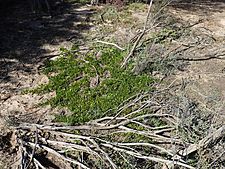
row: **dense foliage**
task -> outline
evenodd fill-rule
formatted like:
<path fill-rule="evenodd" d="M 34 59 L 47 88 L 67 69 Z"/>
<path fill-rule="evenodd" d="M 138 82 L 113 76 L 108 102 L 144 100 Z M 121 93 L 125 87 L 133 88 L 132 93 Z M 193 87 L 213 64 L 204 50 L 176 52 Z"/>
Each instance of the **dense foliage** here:
<path fill-rule="evenodd" d="M 124 53 L 115 49 L 99 48 L 97 53 L 96 52 L 91 52 L 83 57 L 82 57 L 81 53 L 73 53 L 70 51 L 64 51 L 64 56 L 55 61 L 50 61 L 44 71 L 49 77 L 50 81 L 49 84 L 43 86 L 35 91 L 56 91 L 56 96 L 47 102 L 53 106 L 67 107 L 74 113 L 70 116 L 57 116 L 58 120 L 72 124 L 85 122 L 89 120 L 101 117 L 105 115 L 110 115 L 116 107 L 117 107 L 124 101 L 130 97 L 138 93 L 151 90 L 150 84 L 154 81 L 147 74 L 135 75 L 129 69 L 127 70 L 120 68 L 120 64 L 123 58 Z"/>

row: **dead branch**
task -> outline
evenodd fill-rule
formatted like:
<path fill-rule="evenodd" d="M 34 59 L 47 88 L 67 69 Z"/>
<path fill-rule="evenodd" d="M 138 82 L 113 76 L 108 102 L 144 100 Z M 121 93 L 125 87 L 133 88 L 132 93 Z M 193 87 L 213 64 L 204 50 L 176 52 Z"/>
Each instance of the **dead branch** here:
<path fill-rule="evenodd" d="M 210 134 L 201 140 L 200 140 L 198 144 L 193 144 L 189 146 L 189 147 L 184 150 L 181 151 L 177 154 L 184 156 L 184 157 L 189 155 L 189 154 L 193 153 L 198 150 L 202 148 L 206 147 L 210 144 L 215 142 L 220 138 L 225 136 L 225 126 L 223 126 L 221 127 L 213 133 Z"/>
<path fill-rule="evenodd" d="M 100 40 L 95 41 L 98 43 L 100 43 L 113 46 L 119 49 L 120 50 L 124 51 L 125 49 L 114 43 L 102 41 Z"/>
<path fill-rule="evenodd" d="M 205 61 L 214 59 L 218 59 L 222 60 L 225 59 L 225 57 L 221 57 L 225 55 L 225 54 L 221 54 L 219 55 L 210 55 L 199 58 L 176 58 L 176 60 L 180 61 L 178 60 L 187 61 Z"/>
<path fill-rule="evenodd" d="M 38 143 L 38 131 L 36 126 L 35 137 L 35 144 L 33 149 L 32 152 L 30 159 L 30 161 L 25 169 L 28 169 L 30 165 L 31 164 L 35 153 L 36 147 Z"/>
<path fill-rule="evenodd" d="M 214 160 L 212 160 L 214 161 L 210 163 L 207 167 L 207 168 L 211 168 L 213 164 L 215 164 L 220 158 L 224 156 L 225 152 L 225 151 L 223 152 Z"/>
<path fill-rule="evenodd" d="M 175 138 L 171 138 L 156 134 L 154 133 L 156 132 L 145 131 L 141 131 L 129 128 L 129 127 L 120 126 L 119 128 L 122 129 L 124 129 L 119 132 L 126 133 L 135 133 L 141 135 L 157 140 L 168 142 L 175 142 L 179 144 L 182 143 L 181 140 Z"/>
<path fill-rule="evenodd" d="M 99 152 L 101 152 L 111 165 L 114 169 L 118 168 L 117 167 L 106 152 L 100 148 L 96 141 L 92 138 L 90 137 L 79 135 L 72 134 L 68 133 L 60 132 L 54 132 L 54 134 L 61 135 L 65 137 L 78 139 L 86 140 L 90 142 Z M 75 139 L 71 139 L 73 140 Z"/>
<path fill-rule="evenodd" d="M 150 117 L 167 117 L 176 118 L 172 115 L 168 114 L 144 114 L 146 115 L 139 116 L 132 119 L 129 119 L 125 117 L 119 118 L 109 117 L 105 117 L 104 120 L 109 119 L 109 120 L 113 119 L 117 120 L 122 120 L 122 122 L 112 125 L 108 125 L 107 127 L 105 123 L 98 123 L 94 121 L 92 122 L 94 123 L 89 123 L 89 125 L 71 126 L 51 126 L 35 124 L 23 123 L 16 127 L 18 129 L 31 129 L 36 126 L 38 128 L 42 130 L 50 130 L 54 131 L 61 130 L 106 130 L 113 129 L 117 128 L 121 126 L 127 125 L 127 124 L 140 119 Z M 102 118 L 101 120 L 103 120 Z"/>
<path fill-rule="evenodd" d="M 19 148 L 22 154 L 21 157 L 21 169 L 23 169 L 25 166 L 27 169 L 29 167 L 30 163 L 28 163 L 27 168 L 25 165 L 26 158 L 25 160 L 24 158 L 24 154 L 28 155 L 28 158 L 29 156 L 31 162 L 33 161 L 37 169 L 40 167 L 42 169 L 46 169 L 34 156 L 33 151 L 32 153 L 31 155 L 26 149 L 24 143 L 23 145 L 23 140 L 19 139 L 18 140 Z M 34 150 L 34 147 L 35 149 L 37 145 L 34 144 L 34 146 L 33 150 Z"/>
<path fill-rule="evenodd" d="M 162 163 L 162 164 L 165 163 L 169 165 L 173 164 L 176 165 L 182 166 L 190 169 L 195 169 L 195 168 L 189 165 L 179 162 L 175 161 L 177 162 L 172 161 L 159 158 L 147 156 L 141 155 L 143 154 L 133 152 L 131 151 L 122 149 L 114 146 L 110 144 L 102 144 L 103 146 L 108 147 L 116 151 L 118 151 L 128 154 L 137 158 L 144 159 L 157 162 Z"/>
<path fill-rule="evenodd" d="M 170 150 L 166 150 L 166 149 L 161 147 L 154 144 L 146 143 L 113 143 L 116 145 L 120 145 L 124 146 L 122 145 L 129 146 L 141 146 L 152 147 L 160 150 L 161 152 L 166 153 L 169 155 L 173 156 L 173 154 Z"/>
<path fill-rule="evenodd" d="M 75 149 L 79 151 L 86 152 L 93 155 L 94 156 L 100 157 L 98 153 L 91 149 L 90 147 L 86 146 L 82 146 L 77 144 L 64 142 L 60 141 L 48 140 L 50 139 L 46 140 L 43 138 L 39 138 L 43 141 L 46 141 L 48 145 L 49 144 L 55 146 L 59 148 L 59 147 L 64 148 Z"/>
<path fill-rule="evenodd" d="M 60 158 L 68 162 L 72 163 L 81 167 L 85 169 L 89 169 L 90 168 L 86 166 L 80 162 L 79 162 L 68 157 L 66 157 L 62 155 L 56 151 L 46 146 L 37 144 L 37 145 L 36 147 L 40 149 L 43 149 L 52 154 L 55 155 Z M 26 143 L 32 147 L 36 146 L 35 145 L 34 143 L 28 142 Z"/>
<path fill-rule="evenodd" d="M 137 38 L 137 39 L 132 47 L 131 51 L 129 53 L 125 59 L 124 60 L 121 66 L 122 67 L 126 66 L 127 63 L 131 56 L 132 57 L 133 55 L 135 50 L 141 39 L 144 35 L 146 33 L 147 25 L 149 18 L 152 5 L 153 1 L 154 0 L 152 0 L 149 2 L 149 6 L 145 22 L 143 29 L 141 33 Z"/>

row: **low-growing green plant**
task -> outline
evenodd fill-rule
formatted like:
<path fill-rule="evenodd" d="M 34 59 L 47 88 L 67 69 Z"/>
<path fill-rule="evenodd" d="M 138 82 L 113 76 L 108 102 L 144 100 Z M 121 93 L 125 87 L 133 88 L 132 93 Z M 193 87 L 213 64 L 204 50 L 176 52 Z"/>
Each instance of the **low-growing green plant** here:
<path fill-rule="evenodd" d="M 49 79 L 49 83 L 34 90 L 34 92 L 47 92 L 54 91 L 56 92 L 56 96 L 46 102 L 52 106 L 68 107 L 74 113 L 69 116 L 65 116 L 59 115 L 56 117 L 57 121 L 65 122 L 70 124 L 81 123 L 107 115 L 112 115 L 113 111 L 107 111 L 112 110 L 119 106 L 123 101 L 136 94 L 143 91 L 143 92 L 151 90 L 150 86 L 154 79 L 145 74 L 139 75 L 134 75 L 130 69 L 122 69 L 120 65 L 123 59 L 124 52 L 122 52 L 116 49 L 104 48 L 99 47 L 94 51 L 84 56 L 80 53 L 67 50 L 63 50 L 63 57 L 51 62 L 47 63 L 44 73 L 48 75 Z M 93 87 L 93 80 L 95 84 Z"/>

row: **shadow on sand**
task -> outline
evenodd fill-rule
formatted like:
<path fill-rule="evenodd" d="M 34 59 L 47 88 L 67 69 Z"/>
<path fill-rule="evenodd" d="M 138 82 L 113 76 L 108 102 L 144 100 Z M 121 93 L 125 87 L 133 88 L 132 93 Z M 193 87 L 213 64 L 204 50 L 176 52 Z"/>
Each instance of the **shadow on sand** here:
<path fill-rule="evenodd" d="M 8 82 L 13 81 L 9 74 L 13 71 L 23 71 L 28 72 L 32 75 L 34 67 L 39 63 L 42 62 L 44 57 L 43 56 L 47 55 L 52 52 L 42 46 L 46 44 L 55 46 L 59 45 L 63 42 L 70 42 L 81 40 L 83 39 L 82 34 L 83 31 L 90 29 L 90 26 L 87 21 L 95 11 L 87 9 L 79 10 L 81 6 L 79 4 L 71 3 L 64 3 L 54 7 L 52 17 L 45 13 L 32 13 L 29 3 L 25 0 L 17 1 L 10 0 L 10 3 L 0 3 L 0 84 Z"/>
<path fill-rule="evenodd" d="M 190 12 L 195 12 L 197 13 L 198 11 L 211 12 L 223 12 L 224 10 L 225 4 L 225 0 L 177 0 L 172 3 L 171 6 L 177 10 L 182 9 L 182 10 L 186 10 Z"/>

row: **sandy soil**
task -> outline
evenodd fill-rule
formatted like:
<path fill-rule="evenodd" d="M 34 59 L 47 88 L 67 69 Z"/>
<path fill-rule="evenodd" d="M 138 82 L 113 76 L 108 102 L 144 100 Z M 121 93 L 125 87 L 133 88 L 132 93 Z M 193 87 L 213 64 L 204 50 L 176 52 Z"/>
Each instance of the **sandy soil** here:
<path fill-rule="evenodd" d="M 180 79 L 186 80 L 190 83 L 187 88 L 187 92 L 189 96 L 205 105 L 213 110 L 217 110 L 221 114 L 218 114 L 218 119 L 224 122 L 225 118 L 225 75 L 224 71 L 225 65 L 225 59 L 211 59 L 203 61 L 190 62 L 190 64 L 184 72 L 179 72 L 175 78 Z M 212 2 L 208 1 L 201 1 L 203 2 L 188 4 L 181 4 L 170 10 L 175 16 L 185 22 L 194 23 L 201 21 L 200 23 L 195 25 L 192 29 L 197 31 L 201 34 L 205 34 L 214 40 L 208 43 L 203 45 L 208 46 L 200 51 L 196 57 L 203 57 L 211 54 L 214 56 L 220 52 L 222 58 L 225 58 L 225 3 L 221 1 L 216 1 Z"/>

